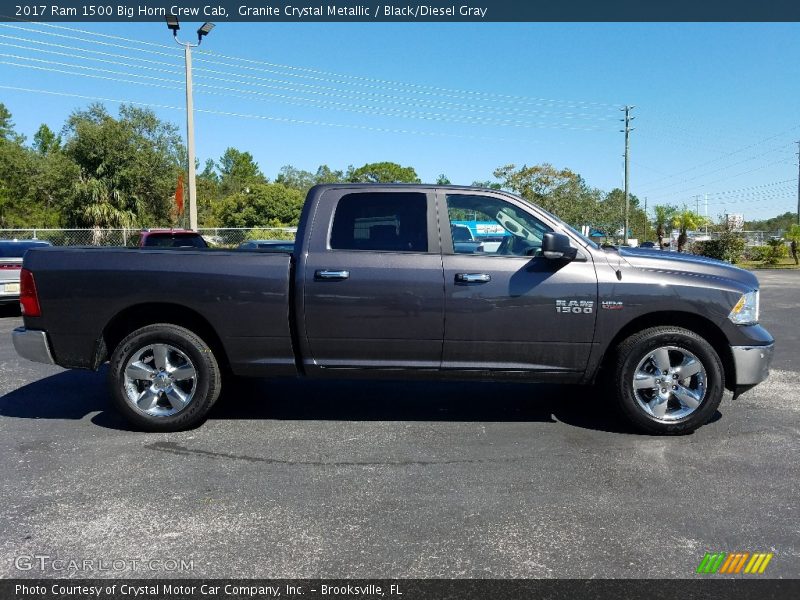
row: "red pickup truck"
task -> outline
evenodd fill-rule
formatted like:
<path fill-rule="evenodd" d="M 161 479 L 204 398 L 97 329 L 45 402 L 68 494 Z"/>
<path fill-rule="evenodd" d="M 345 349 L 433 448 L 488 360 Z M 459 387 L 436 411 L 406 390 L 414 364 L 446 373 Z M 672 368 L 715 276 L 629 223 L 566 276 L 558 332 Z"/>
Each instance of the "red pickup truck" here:
<path fill-rule="evenodd" d="M 150 247 L 166 248 L 173 247 L 182 247 L 207 248 L 208 245 L 202 236 L 196 231 L 180 229 L 145 229 L 140 234 L 137 246 L 141 248 Z"/>

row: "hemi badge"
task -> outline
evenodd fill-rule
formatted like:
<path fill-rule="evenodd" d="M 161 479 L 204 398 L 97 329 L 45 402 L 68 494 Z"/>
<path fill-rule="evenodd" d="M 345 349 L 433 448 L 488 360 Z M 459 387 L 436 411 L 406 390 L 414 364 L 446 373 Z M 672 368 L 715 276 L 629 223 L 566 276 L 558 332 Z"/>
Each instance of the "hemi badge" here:
<path fill-rule="evenodd" d="M 601 308 L 608 310 L 620 310 L 624 308 L 624 305 L 622 301 L 617 301 L 605 300 L 601 302 Z"/>

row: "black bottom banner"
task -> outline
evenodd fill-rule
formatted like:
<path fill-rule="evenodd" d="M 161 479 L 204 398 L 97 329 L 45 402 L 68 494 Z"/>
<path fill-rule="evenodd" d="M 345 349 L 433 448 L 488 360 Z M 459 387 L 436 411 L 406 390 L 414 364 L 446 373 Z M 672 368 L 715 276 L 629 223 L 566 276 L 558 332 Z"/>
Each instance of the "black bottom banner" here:
<path fill-rule="evenodd" d="M 0 580 L 0 598 L 26 600 L 82 600 L 90 598 L 100 600 L 202 600 L 231 599 L 264 600 L 278 598 L 293 600 L 339 600 L 348 599 L 371 600 L 547 600 L 552 599 L 635 600 L 672 599 L 779 600 L 800 597 L 800 580 L 748 579 L 704 579 L 693 580 L 612 580 L 450 580 L 444 579 L 422 580 L 406 579 L 384 580 L 332 580 L 318 579 L 292 580 L 224 580 L 178 579 L 174 580 L 98 579 Z"/>

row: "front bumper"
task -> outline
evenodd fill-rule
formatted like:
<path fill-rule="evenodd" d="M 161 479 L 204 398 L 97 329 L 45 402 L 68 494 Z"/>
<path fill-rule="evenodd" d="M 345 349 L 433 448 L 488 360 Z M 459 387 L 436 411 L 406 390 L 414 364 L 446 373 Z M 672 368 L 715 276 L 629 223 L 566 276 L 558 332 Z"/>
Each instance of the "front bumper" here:
<path fill-rule="evenodd" d="M 733 356 L 736 375 L 736 387 L 749 386 L 753 386 L 765 380 L 769 374 L 769 369 L 774 353 L 774 343 L 769 345 L 749 346 L 731 346 Z"/>
<path fill-rule="evenodd" d="M 29 330 L 23 327 L 13 329 L 12 336 L 12 342 L 17 353 L 22 357 L 31 361 L 49 364 L 55 364 L 47 338 L 46 332 L 38 330 Z"/>

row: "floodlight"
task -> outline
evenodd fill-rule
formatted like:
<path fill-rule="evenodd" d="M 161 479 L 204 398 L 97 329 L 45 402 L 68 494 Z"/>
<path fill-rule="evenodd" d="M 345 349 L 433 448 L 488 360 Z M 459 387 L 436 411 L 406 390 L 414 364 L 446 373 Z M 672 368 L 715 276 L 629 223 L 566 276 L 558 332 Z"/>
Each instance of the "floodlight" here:
<path fill-rule="evenodd" d="M 164 18 L 166 18 L 166 22 L 169 29 L 173 31 L 173 35 L 177 35 L 177 32 L 180 28 L 179 22 L 177 17 L 173 15 L 168 15 Z"/>
<path fill-rule="evenodd" d="M 202 38 L 210 33 L 210 31 L 216 26 L 212 23 L 206 22 L 197 30 L 198 38 L 198 43 L 202 42 Z"/>

